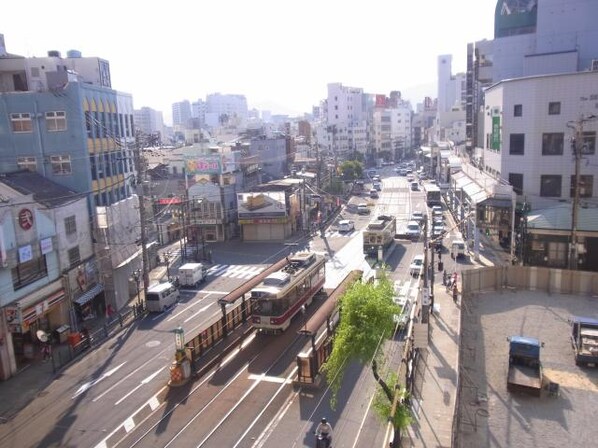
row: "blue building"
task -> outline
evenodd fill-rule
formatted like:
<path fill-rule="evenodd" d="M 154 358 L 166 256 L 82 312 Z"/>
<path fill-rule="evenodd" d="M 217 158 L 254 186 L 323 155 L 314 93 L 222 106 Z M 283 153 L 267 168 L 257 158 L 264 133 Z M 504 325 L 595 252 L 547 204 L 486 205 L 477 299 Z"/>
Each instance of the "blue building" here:
<path fill-rule="evenodd" d="M 95 247 L 105 292 L 106 304 L 118 309 L 129 301 L 131 273 L 140 266 L 140 251 L 138 245 L 140 234 L 138 198 L 134 193 L 136 170 L 134 162 L 135 132 L 134 128 L 132 96 L 112 89 L 108 61 L 95 57 L 81 57 L 80 52 L 70 51 L 67 58 L 62 58 L 58 52 L 49 52 L 47 57 L 27 58 L 9 54 L 5 50 L 0 53 L 0 174 L 25 169 L 36 172 L 56 183 L 76 192 L 86 194 Z"/>

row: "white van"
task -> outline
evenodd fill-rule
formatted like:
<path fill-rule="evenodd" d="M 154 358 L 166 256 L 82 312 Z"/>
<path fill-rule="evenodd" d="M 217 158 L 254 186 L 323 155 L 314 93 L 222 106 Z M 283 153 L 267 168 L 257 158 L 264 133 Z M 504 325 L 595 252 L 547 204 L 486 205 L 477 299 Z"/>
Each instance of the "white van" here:
<path fill-rule="evenodd" d="M 451 250 L 451 257 L 456 260 L 460 258 L 465 257 L 465 247 L 466 249 L 465 242 L 461 239 L 456 239 L 452 241 Z"/>
<path fill-rule="evenodd" d="M 179 290 L 170 282 L 165 282 L 149 287 L 146 296 L 146 307 L 149 312 L 162 312 L 164 311 L 178 301 L 180 296 Z"/>

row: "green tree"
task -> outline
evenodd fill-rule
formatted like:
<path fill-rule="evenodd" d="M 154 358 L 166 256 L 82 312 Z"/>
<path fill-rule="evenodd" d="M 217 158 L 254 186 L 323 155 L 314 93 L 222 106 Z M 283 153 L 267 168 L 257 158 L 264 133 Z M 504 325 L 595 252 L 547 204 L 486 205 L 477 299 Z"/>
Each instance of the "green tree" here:
<path fill-rule="evenodd" d="M 373 374 L 380 388 L 379 392 L 384 399 L 380 398 L 374 408 L 378 411 L 378 415 L 385 421 L 389 419 L 394 397 L 394 387 L 380 376 L 378 370 L 378 362 L 384 354 L 381 348 L 386 340 L 392 335 L 395 325 L 394 316 L 400 313 L 401 309 L 393 300 L 394 293 L 393 286 L 385 274 L 375 283 L 355 282 L 339 300 L 340 310 L 340 320 L 332 341 L 332 351 L 323 368 L 332 391 L 331 406 L 335 407 L 337 394 L 342 382 L 346 367 L 353 360 L 365 365 L 371 363 Z M 400 430 L 407 426 L 410 422 L 409 418 L 404 418 L 405 407 L 399 407 L 393 419 L 395 433 L 394 440 L 398 442 L 400 438 Z M 389 376 L 392 385 L 396 382 L 396 377 Z"/>
<path fill-rule="evenodd" d="M 361 162 L 353 160 L 349 160 L 342 163 L 339 168 L 342 173 L 343 177 L 348 180 L 352 180 L 357 179 L 362 177 L 363 173 L 363 165 Z"/>

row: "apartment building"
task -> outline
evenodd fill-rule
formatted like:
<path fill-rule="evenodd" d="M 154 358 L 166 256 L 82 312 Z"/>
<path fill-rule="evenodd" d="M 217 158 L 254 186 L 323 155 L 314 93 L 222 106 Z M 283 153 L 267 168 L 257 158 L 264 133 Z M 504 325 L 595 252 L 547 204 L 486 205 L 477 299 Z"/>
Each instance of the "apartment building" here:
<path fill-rule="evenodd" d="M 139 264 L 139 248 L 137 244 L 140 233 L 138 203 L 134 190 L 136 179 L 133 108 L 131 95 L 111 89 L 109 63 L 97 57 L 84 58 L 78 53 L 69 52 L 70 57 L 62 58 L 58 52 L 49 52 L 46 58 L 26 58 L 5 53 L 0 59 L 0 97 L 3 109 L 0 115 L 0 128 L 7 131 L 0 134 L 0 148 L 3 156 L 0 162 L 0 173 L 9 173 L 22 169 L 33 171 L 66 188 L 87 195 L 88 218 L 92 221 L 96 247 L 107 303 L 118 309 L 128 302 L 129 280 L 130 274 Z"/>

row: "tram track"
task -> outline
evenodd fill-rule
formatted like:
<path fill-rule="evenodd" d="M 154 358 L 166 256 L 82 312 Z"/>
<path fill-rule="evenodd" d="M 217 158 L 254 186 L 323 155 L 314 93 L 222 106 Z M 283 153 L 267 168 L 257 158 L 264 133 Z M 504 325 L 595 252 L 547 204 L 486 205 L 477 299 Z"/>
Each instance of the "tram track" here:
<path fill-rule="evenodd" d="M 277 412 L 278 408 L 270 409 L 277 399 L 286 400 L 285 389 L 292 387 L 292 380 L 296 373 L 295 358 L 306 342 L 292 330 L 298 325 L 295 321 L 286 333 L 273 336 L 251 334 L 252 340 L 242 349 L 237 349 L 237 353 L 227 363 L 216 368 L 203 378 L 200 384 L 178 397 L 176 402 L 166 406 L 162 415 L 158 416 L 159 408 L 150 416 L 133 432 L 113 446 L 141 447 L 146 446 L 195 446 L 200 447 L 223 446 L 245 446 L 243 441 L 256 431 L 261 431 L 260 421 L 268 414 Z"/>

